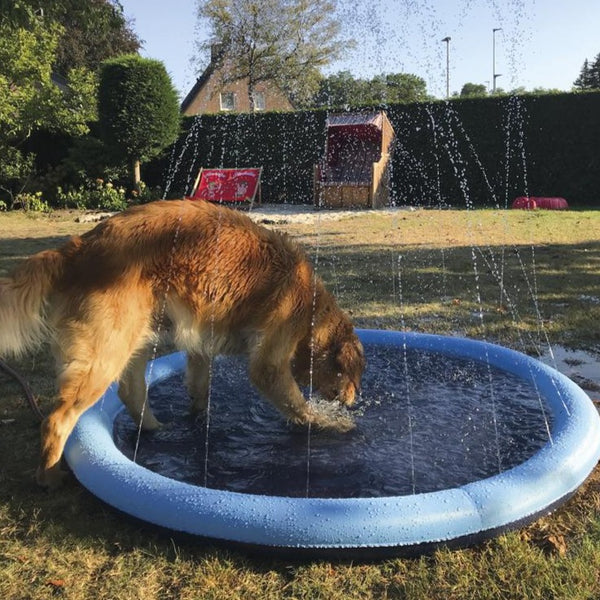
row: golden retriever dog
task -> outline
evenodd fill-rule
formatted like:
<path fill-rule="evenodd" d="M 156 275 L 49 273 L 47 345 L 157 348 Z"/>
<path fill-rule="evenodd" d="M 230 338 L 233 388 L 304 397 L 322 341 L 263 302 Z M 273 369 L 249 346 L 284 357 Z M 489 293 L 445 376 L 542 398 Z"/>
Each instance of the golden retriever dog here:
<path fill-rule="evenodd" d="M 105 221 L 83 235 L 73 237 L 60 248 L 41 252 L 22 262 L 9 278 L 0 279 L 0 355 L 19 355 L 49 338 L 57 365 L 57 402 L 41 427 L 41 461 L 36 478 L 41 485 L 55 487 L 64 477 L 59 464 L 65 443 L 81 414 L 98 400 L 112 381 L 119 380 L 119 396 L 135 421 L 147 431 L 161 426 L 146 404 L 145 366 L 161 330 L 167 322 L 176 346 L 188 352 L 186 381 L 194 413 L 207 408 L 210 360 L 217 354 L 247 354 L 250 380 L 291 422 L 347 430 L 352 426 L 351 418 L 336 420 L 311 406 L 305 399 L 298 385 L 309 385 L 327 400 L 338 400 L 345 405 L 353 404 L 365 364 L 363 349 L 349 319 L 315 274 L 305 254 L 288 237 L 254 224 L 249 217 L 225 207 L 185 200 L 160 201 L 132 208 Z"/>

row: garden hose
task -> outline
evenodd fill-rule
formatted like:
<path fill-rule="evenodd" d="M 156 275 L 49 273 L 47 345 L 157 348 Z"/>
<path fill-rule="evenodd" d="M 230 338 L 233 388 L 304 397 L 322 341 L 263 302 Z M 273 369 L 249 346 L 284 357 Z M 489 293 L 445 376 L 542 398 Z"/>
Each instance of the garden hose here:
<path fill-rule="evenodd" d="M 0 358 L 0 369 L 16 380 L 22 388 L 31 409 L 41 422 L 45 419 L 30 388 L 26 381 L 13 369 Z"/>

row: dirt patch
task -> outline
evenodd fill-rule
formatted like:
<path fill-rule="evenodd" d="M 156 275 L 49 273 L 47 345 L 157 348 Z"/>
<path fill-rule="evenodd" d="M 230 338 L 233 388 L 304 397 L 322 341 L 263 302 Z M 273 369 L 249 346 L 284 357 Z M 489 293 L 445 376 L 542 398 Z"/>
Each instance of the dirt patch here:
<path fill-rule="evenodd" d="M 326 209 L 328 210 L 318 209 L 311 205 L 285 204 L 264 204 L 254 206 L 248 213 L 251 218 L 259 223 L 269 225 L 281 225 L 295 223 L 309 224 L 321 221 L 334 221 L 362 217 L 369 214 L 375 214 L 385 216 L 404 211 L 411 211 L 415 209 L 403 207 L 386 209 Z"/>

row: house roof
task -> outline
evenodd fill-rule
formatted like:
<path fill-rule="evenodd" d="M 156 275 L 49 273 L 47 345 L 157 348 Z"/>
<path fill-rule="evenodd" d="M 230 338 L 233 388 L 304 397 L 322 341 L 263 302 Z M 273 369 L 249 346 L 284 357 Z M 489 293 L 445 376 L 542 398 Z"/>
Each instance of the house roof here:
<path fill-rule="evenodd" d="M 184 99 L 181 104 L 180 109 L 182 113 L 185 112 L 200 91 L 213 73 L 215 69 L 213 61 L 209 65 L 197 80 L 194 85 Z"/>

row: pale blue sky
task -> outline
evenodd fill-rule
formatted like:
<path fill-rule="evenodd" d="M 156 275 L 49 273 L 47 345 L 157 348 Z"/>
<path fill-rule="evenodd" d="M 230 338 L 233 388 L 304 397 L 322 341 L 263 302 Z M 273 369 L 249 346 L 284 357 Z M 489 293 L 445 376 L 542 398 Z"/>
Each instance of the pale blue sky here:
<path fill-rule="evenodd" d="M 328 72 L 348 69 L 356 76 L 368 77 L 385 72 L 409 72 L 426 79 L 429 93 L 444 98 L 446 86 L 446 44 L 440 40 L 450 35 L 450 91 L 459 91 L 465 82 L 481 83 L 491 87 L 493 70 L 493 28 L 502 28 L 496 35 L 496 72 L 503 75 L 497 79 L 497 86 L 510 89 L 520 86 L 530 89 L 541 87 L 569 90 L 578 74 L 585 58 L 592 59 L 600 52 L 600 0 L 341 0 L 345 6 L 344 12 L 358 46 L 343 60 L 330 66 Z M 194 83 L 200 63 L 193 61 L 197 51 L 194 40 L 206 41 L 208 32 L 196 20 L 196 0 L 121 0 L 126 16 L 133 19 L 133 28 L 144 42 L 143 55 L 162 60 L 182 98 Z"/>

